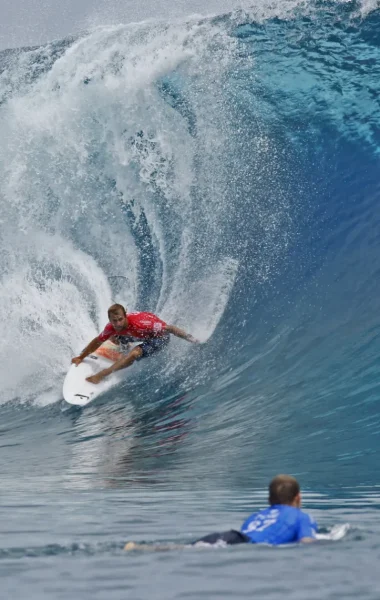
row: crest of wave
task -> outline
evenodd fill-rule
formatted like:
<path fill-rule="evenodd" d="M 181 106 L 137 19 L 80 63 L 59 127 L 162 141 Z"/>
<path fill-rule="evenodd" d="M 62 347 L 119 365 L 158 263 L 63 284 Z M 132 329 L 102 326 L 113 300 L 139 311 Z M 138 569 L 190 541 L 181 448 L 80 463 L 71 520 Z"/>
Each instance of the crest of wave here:
<path fill-rule="evenodd" d="M 23 61 L 17 62 L 17 90 L 0 109 L 0 128 L 3 142 L 0 152 L 0 202 L 6 225 L 11 226 L 12 234 L 4 244 L 8 255 L 1 268 L 2 317 L 11 323 L 4 348 L 9 347 L 3 358 L 3 398 L 46 390 L 52 374 L 62 372 L 72 351 L 90 338 L 102 322 L 108 304 L 115 299 L 107 281 L 107 275 L 122 274 L 125 279 L 123 302 L 132 308 L 139 308 L 139 285 L 145 257 L 136 240 L 136 224 L 144 215 L 148 236 L 157 259 L 156 274 L 158 291 L 151 309 L 185 327 L 193 322 L 194 306 L 202 306 L 201 331 L 193 332 L 205 338 L 212 333 L 224 310 L 236 274 L 237 262 L 219 251 L 226 210 L 223 159 L 228 133 L 223 122 L 223 110 L 216 114 L 214 108 L 221 105 L 220 84 L 235 43 L 218 28 L 206 23 L 191 22 L 170 27 L 141 25 L 100 28 L 73 43 L 46 71 L 21 86 Z M 192 109 L 185 110 L 176 93 L 179 89 Z"/>

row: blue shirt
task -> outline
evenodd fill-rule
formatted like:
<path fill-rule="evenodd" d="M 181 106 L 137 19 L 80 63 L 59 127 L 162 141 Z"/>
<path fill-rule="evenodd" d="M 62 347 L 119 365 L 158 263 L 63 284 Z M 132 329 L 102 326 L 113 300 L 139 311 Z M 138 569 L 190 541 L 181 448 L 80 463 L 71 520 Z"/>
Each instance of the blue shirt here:
<path fill-rule="evenodd" d="M 312 538 L 316 538 L 317 525 L 308 514 L 297 508 L 287 505 L 273 505 L 263 510 L 253 514 L 244 522 L 240 531 L 249 537 L 251 543 L 265 543 L 274 545 L 298 542 L 305 537 Z"/>

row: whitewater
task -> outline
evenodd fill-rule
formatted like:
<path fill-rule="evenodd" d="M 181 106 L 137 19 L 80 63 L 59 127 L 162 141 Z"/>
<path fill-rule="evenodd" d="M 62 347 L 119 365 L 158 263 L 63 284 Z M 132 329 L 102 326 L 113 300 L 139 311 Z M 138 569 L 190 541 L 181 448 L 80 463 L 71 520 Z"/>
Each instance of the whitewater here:
<path fill-rule="evenodd" d="M 380 585 L 376 572 L 380 552 L 378 514 L 380 499 L 376 457 L 379 451 L 379 302 L 380 7 L 374 2 L 289 2 L 215 11 L 213 15 L 99 24 L 46 44 L 0 51 L 0 310 L 2 333 L 0 349 L 1 481 L 0 573 L 4 598 L 99 598 L 215 599 L 254 596 L 265 599 L 380 598 Z M 72 359 L 107 323 L 107 307 L 116 301 L 133 310 L 151 311 L 202 340 L 200 347 L 173 338 L 169 349 L 128 369 L 121 384 L 84 409 L 71 409 L 62 399 L 62 382 Z M 245 547 L 125 554 L 125 541 L 187 542 L 213 531 L 239 527 L 249 514 L 267 504 L 267 484 L 276 473 L 289 473 L 300 479 L 305 510 L 316 518 L 324 541 L 310 547 L 267 548 Z"/>

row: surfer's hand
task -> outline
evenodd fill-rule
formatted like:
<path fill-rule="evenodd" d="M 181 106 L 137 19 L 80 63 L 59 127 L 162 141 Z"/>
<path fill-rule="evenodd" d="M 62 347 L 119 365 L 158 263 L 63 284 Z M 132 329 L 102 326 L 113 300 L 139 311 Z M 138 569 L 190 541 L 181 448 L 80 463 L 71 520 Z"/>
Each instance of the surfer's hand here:
<path fill-rule="evenodd" d="M 79 356 L 72 358 L 71 363 L 76 365 L 78 366 L 83 360 L 84 359 Z"/>

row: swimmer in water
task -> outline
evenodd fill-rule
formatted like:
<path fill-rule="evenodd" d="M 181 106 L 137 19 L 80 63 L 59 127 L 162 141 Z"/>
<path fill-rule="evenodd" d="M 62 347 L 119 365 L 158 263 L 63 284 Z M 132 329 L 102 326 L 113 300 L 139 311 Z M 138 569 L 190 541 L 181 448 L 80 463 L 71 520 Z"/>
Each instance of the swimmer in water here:
<path fill-rule="evenodd" d="M 219 545 L 231 545 L 243 543 L 278 545 L 292 543 L 307 543 L 316 541 L 317 524 L 308 514 L 301 510 L 302 501 L 299 483 L 295 478 L 289 475 L 277 475 L 269 484 L 269 507 L 250 515 L 244 522 L 239 530 L 230 530 L 223 532 L 209 534 L 193 542 L 190 546 Z M 176 544 L 160 545 L 152 545 L 129 542 L 125 545 L 125 550 L 149 549 L 154 550 L 166 550 L 182 548 L 189 546 Z"/>

